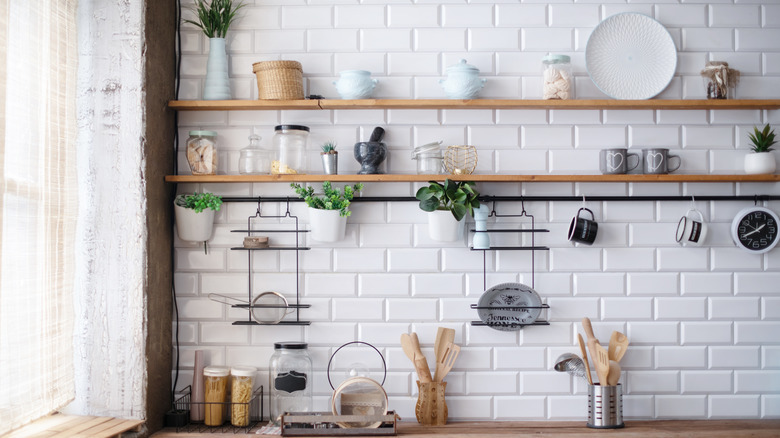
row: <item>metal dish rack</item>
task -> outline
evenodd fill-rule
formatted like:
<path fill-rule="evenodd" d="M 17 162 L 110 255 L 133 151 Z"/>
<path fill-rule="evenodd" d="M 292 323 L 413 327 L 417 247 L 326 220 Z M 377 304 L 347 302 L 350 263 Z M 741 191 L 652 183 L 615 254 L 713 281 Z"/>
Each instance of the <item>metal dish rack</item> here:
<path fill-rule="evenodd" d="M 535 288 L 535 252 L 539 250 L 548 252 L 550 248 L 546 246 L 536 246 L 535 237 L 537 233 L 542 233 L 549 232 L 549 229 L 536 228 L 534 216 L 526 213 L 524 202 L 521 198 L 521 213 L 503 215 L 496 213 L 496 202 L 494 201 L 492 210 L 488 217 L 504 218 L 515 217 L 526 218 L 530 219 L 531 228 L 503 229 L 490 229 L 478 232 L 496 233 L 528 233 L 531 237 L 531 246 L 492 246 L 486 249 L 477 249 L 470 246 L 471 251 L 482 251 L 483 255 L 483 290 L 487 290 L 486 279 L 487 272 L 486 267 L 486 252 L 499 250 L 508 251 L 531 251 L 531 288 Z M 504 323 L 488 323 L 481 321 L 471 321 L 471 326 L 477 326 L 521 328 L 528 325 L 550 325 L 549 321 L 538 319 L 530 324 Z M 471 304 L 470 308 L 475 310 L 484 309 L 509 310 L 540 309 L 543 311 L 549 309 L 549 305 L 543 304 L 540 306 L 485 306 L 481 307 L 477 304 Z M 469 232 L 477 232 L 474 228 Z"/>
<path fill-rule="evenodd" d="M 180 411 L 186 411 L 187 424 L 176 427 L 176 433 L 249 433 L 262 421 L 263 403 L 263 386 L 261 385 L 253 392 L 252 397 L 248 403 L 235 403 L 229 402 L 217 403 L 195 402 L 191 402 L 191 386 L 187 386 L 180 393 L 180 397 L 175 400 L 174 405 L 175 410 Z M 193 422 L 189 420 L 189 413 L 192 405 L 204 405 L 204 411 L 206 405 L 218 405 L 222 405 L 225 419 L 222 425 L 218 426 L 210 426 L 206 425 L 202 422 Z M 246 426 L 233 426 L 230 422 L 232 407 L 238 405 L 248 406 L 249 417 L 249 424 Z"/>

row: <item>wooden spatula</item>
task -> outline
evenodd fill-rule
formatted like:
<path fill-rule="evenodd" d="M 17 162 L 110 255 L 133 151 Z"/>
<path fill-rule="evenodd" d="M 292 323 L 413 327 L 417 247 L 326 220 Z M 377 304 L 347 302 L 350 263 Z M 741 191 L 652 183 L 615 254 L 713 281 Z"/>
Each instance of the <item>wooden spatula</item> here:
<path fill-rule="evenodd" d="M 453 343 L 455 335 L 455 330 L 449 328 L 439 327 L 436 340 L 438 342 L 434 344 L 434 349 L 436 357 L 436 363 L 438 364 L 442 358 L 445 352 L 446 347 L 449 343 Z M 436 375 L 434 371 L 434 380 L 436 380 Z"/>
<path fill-rule="evenodd" d="M 609 341 L 608 352 L 609 359 L 614 361 L 619 362 L 627 351 L 627 347 L 629 343 L 628 339 L 625 334 L 617 331 L 613 331 Z"/>
<path fill-rule="evenodd" d="M 592 387 L 593 383 L 588 360 L 588 355 L 585 347 L 585 343 L 581 334 L 577 333 L 578 340 L 586 372 L 586 377 L 589 383 Z"/>
<path fill-rule="evenodd" d="M 610 386 L 614 386 L 618 384 L 620 377 L 621 372 L 621 368 L 619 364 L 613 360 L 609 360 L 609 371 L 607 379 L 607 384 Z"/>
<path fill-rule="evenodd" d="M 604 386 L 608 384 L 608 377 L 610 370 L 610 364 L 607 350 L 597 343 L 592 344 L 589 340 L 589 345 L 598 377 L 600 385 Z"/>
<path fill-rule="evenodd" d="M 453 367 L 455 361 L 461 350 L 460 346 L 449 342 L 444 347 L 444 352 L 440 360 L 437 361 L 435 373 L 436 379 L 437 382 L 441 382 Z"/>

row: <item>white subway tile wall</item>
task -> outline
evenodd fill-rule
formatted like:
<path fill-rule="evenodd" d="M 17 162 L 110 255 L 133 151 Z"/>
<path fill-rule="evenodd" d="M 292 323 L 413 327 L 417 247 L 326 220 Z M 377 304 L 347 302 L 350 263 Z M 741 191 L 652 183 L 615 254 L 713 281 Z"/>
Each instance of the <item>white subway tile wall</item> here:
<path fill-rule="evenodd" d="M 529 256 L 506 251 L 487 252 L 484 273 L 481 254 L 469 251 L 465 241 L 442 245 L 429 239 L 425 216 L 413 202 L 354 203 L 346 240 L 331 245 L 307 241 L 313 248 L 300 254 L 264 252 L 253 261 L 253 294 L 275 289 L 294 302 L 298 282 L 301 302 L 312 305 L 300 313 L 312 326 L 247 327 L 230 325 L 247 314 L 208 299 L 212 293 L 247 299 L 246 253 L 229 249 L 241 243 L 240 233 L 256 206 L 250 203 L 227 203 L 215 221 L 217 230 L 206 254 L 199 246 L 176 239 L 175 270 L 182 363 L 179 389 L 190 383 L 193 350 L 206 350 L 213 364 L 249 364 L 260 368 L 259 383 L 266 384 L 273 341 L 307 340 L 314 360 L 316 410 L 327 410 L 331 390 L 326 381 L 327 359 L 339 345 L 357 339 L 375 344 L 387 359 L 390 406 L 406 419 L 413 419 L 417 375 L 399 347 L 399 335 L 416 329 L 430 364 L 436 326 L 452 327 L 463 350 L 447 380 L 449 413 L 452 420 L 585 420 L 587 409 L 586 387 L 578 380 L 552 370 L 557 355 L 575 351 L 581 316 L 591 317 L 597 335 L 605 344 L 613 329 L 626 332 L 632 344 L 623 360 L 624 418 L 780 418 L 780 248 L 761 256 L 736 250 L 729 235 L 731 218 L 750 202 L 695 202 L 711 226 L 707 243 L 699 248 L 679 247 L 674 238 L 678 219 L 689 208 L 690 202 L 586 202 L 602 226 L 594 246 L 571 245 L 566 238 L 568 223 L 581 203 L 534 203 L 526 206 L 546 232 L 536 242 L 552 249 L 536 256 L 535 288 L 551 309 L 544 314 L 552 324 L 507 333 L 469 324 L 478 317 L 472 308 L 486 286 L 508 281 L 532 282 Z M 576 79 L 576 98 L 604 98 L 587 75 L 584 52 L 592 28 L 612 14 L 632 11 L 650 15 L 668 28 L 679 50 L 677 74 L 661 98 L 701 98 L 705 92 L 699 73 L 706 60 L 725 60 L 743 73 L 736 97 L 780 99 L 780 8 L 775 1 L 595 1 L 249 0 L 227 40 L 234 99 L 255 99 L 257 94 L 252 62 L 290 58 L 303 62 L 305 92 L 338 99 L 333 83 L 342 69 L 366 69 L 378 80 L 375 98 L 444 98 L 439 79 L 461 58 L 478 67 L 487 82 L 481 96 L 499 98 L 540 98 L 540 62 L 548 52 L 570 54 Z M 681 111 L 657 110 L 381 110 L 180 112 L 180 137 L 195 129 L 213 129 L 219 132 L 219 173 L 236 173 L 238 153 L 252 133 L 262 135 L 262 146 L 270 148 L 275 123 L 310 125 L 308 173 L 321 173 L 317 150 L 325 139 L 339 142 L 341 173 L 354 173 L 358 168 L 350 147 L 380 125 L 387 130 L 389 172 L 414 173 L 411 147 L 433 141 L 477 146 L 479 157 L 478 173 L 597 173 L 599 149 L 665 147 L 682 156 L 684 172 L 739 173 L 752 126 L 780 122 L 780 110 Z M 674 195 L 779 194 L 780 184 L 642 184 L 503 183 L 477 185 L 485 195 Z M 190 24 L 182 24 L 181 100 L 201 99 L 208 48 L 207 38 Z M 228 196 L 294 196 L 286 184 L 181 184 L 178 191 L 207 190 Z M 421 184 L 367 184 L 364 196 L 411 196 Z M 519 205 L 506 202 L 494 206 L 499 213 L 519 213 Z M 284 213 L 285 204 L 263 203 L 264 213 Z M 304 207 L 295 202 L 290 209 L 309 227 Z M 289 228 L 289 223 L 267 218 L 262 227 Z M 189 173 L 182 148 L 178 149 L 180 172 Z M 272 241 L 291 244 L 290 235 L 270 234 Z M 494 235 L 495 240 L 510 242 L 513 237 Z M 780 213 L 780 201 L 766 204 Z"/>

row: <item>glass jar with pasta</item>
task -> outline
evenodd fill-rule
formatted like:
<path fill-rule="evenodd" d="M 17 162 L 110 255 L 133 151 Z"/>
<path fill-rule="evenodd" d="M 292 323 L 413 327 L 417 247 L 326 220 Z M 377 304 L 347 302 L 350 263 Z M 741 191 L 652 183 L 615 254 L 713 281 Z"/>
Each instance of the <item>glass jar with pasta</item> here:
<path fill-rule="evenodd" d="M 251 419 L 250 404 L 252 396 L 254 379 L 257 371 L 256 368 L 248 366 L 232 366 L 230 372 L 232 377 L 231 390 L 231 425 L 238 427 L 244 427 L 249 426 Z"/>
<path fill-rule="evenodd" d="M 204 369 L 204 395 L 205 409 L 204 424 L 208 426 L 221 426 L 224 420 L 224 408 L 226 401 L 227 382 L 230 369 L 222 366 L 209 366 Z"/>

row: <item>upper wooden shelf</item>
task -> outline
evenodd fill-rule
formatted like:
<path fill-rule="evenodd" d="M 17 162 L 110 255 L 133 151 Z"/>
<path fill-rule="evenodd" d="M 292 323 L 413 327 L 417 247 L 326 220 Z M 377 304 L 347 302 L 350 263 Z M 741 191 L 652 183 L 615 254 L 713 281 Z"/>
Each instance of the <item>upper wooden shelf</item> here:
<path fill-rule="evenodd" d="M 432 180 L 442 181 L 446 178 L 454 180 L 463 180 L 479 182 L 639 182 L 665 182 L 674 183 L 697 182 L 722 182 L 726 183 L 739 182 L 775 182 L 780 181 L 780 175 L 740 175 L 704 174 L 676 174 L 654 175 L 635 174 L 613 175 L 590 174 L 578 175 L 558 175 L 554 174 L 532 175 L 489 175 L 485 174 L 467 175 L 428 175 L 406 174 L 380 174 L 366 175 L 344 174 L 335 175 L 313 174 L 300 174 L 298 175 L 170 175 L 165 178 L 165 182 L 182 183 L 261 183 L 320 182 L 324 181 L 339 182 L 426 182 Z"/>
<path fill-rule="evenodd" d="M 533 100 L 511 99 L 483 99 L 465 100 L 443 99 L 367 99 L 355 100 L 324 99 L 320 100 L 261 100 L 169 101 L 169 107 L 175 110 L 201 111 L 258 110 L 296 110 L 403 109 L 598 109 L 665 109 L 669 110 L 722 109 L 742 109 L 746 110 L 767 109 L 780 109 L 780 99 L 672 100 L 656 99 L 644 100 Z"/>

